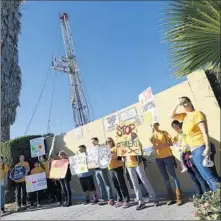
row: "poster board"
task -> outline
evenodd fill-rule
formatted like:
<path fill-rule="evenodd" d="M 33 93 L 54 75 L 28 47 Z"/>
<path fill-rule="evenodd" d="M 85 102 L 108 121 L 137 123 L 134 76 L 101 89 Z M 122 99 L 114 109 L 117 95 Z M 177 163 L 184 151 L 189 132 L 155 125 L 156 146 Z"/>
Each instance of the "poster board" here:
<path fill-rule="evenodd" d="M 155 160 L 155 152 L 154 147 L 145 147 L 141 150 L 143 150 L 143 155 L 147 160 L 149 162 L 154 162 Z"/>
<path fill-rule="evenodd" d="M 38 138 L 37 138 L 30 140 L 31 157 L 34 158 L 36 157 L 45 155 L 45 149 L 44 138 L 42 137 Z"/>
<path fill-rule="evenodd" d="M 76 139 L 79 140 L 83 138 L 83 132 L 82 127 L 79 127 L 75 129 L 75 131 Z"/>
<path fill-rule="evenodd" d="M 108 167 L 109 164 L 111 160 L 111 151 L 110 147 L 109 147 L 106 145 L 101 145 L 99 146 L 98 157 L 99 163 L 99 167 L 103 169 Z"/>
<path fill-rule="evenodd" d="M 137 116 L 137 111 L 135 107 L 131 107 L 133 108 L 130 108 L 120 113 L 120 117 L 122 123 L 123 122 L 133 119 Z"/>
<path fill-rule="evenodd" d="M 44 172 L 36 174 L 33 175 L 30 175 L 25 177 L 26 186 L 26 190 L 28 193 L 33 192 L 39 191 L 40 190 L 47 189 L 47 184 L 46 173 Z"/>
<path fill-rule="evenodd" d="M 72 175 L 77 175 L 79 174 L 88 172 L 87 161 L 86 155 L 85 153 L 82 153 L 69 157 L 70 168 Z"/>
<path fill-rule="evenodd" d="M 99 152 L 99 146 L 92 146 L 94 147 L 87 148 L 87 161 L 88 169 L 100 168 L 98 167 L 100 167 L 99 162 L 98 153 L 99 155 L 98 150 Z"/>
<path fill-rule="evenodd" d="M 21 165 L 22 166 L 16 166 L 12 169 L 10 173 L 10 177 L 13 181 L 17 181 L 23 178 L 25 178 L 25 177 L 27 173 L 27 169 L 26 167 Z"/>
<path fill-rule="evenodd" d="M 61 179 L 65 178 L 67 171 L 69 162 L 68 159 L 63 159 L 61 160 L 53 160 L 51 164 L 51 167 L 49 177 L 51 179 Z"/>
<path fill-rule="evenodd" d="M 114 130 L 119 123 L 119 118 L 117 113 L 115 114 L 111 114 L 113 115 L 109 116 L 104 119 L 104 126 L 106 131 L 109 132 Z"/>

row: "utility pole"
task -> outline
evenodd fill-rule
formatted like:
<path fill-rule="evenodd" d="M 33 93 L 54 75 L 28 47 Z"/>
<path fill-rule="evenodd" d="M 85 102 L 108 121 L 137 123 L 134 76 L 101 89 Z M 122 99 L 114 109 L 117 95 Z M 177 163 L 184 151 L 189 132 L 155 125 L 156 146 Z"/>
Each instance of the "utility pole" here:
<path fill-rule="evenodd" d="M 63 72 L 69 75 L 70 82 L 71 88 L 71 101 L 73 113 L 74 121 L 74 127 L 78 127 L 88 123 L 90 122 L 90 116 L 89 109 L 87 103 L 87 102 L 83 89 L 79 74 L 79 69 L 78 69 L 76 57 L 73 44 L 71 32 L 68 15 L 67 13 L 63 13 L 59 15 L 60 17 L 61 26 L 64 44 L 66 55 L 65 57 L 58 58 L 54 57 L 52 63 L 52 68 L 57 71 L 62 72 Z"/>

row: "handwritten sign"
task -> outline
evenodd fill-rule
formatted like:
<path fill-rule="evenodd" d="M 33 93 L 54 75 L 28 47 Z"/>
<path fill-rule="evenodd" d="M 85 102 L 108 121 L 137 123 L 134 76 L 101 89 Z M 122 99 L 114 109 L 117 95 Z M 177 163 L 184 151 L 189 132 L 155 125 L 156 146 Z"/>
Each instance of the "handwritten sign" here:
<path fill-rule="evenodd" d="M 86 155 L 85 153 L 82 153 L 69 157 L 70 167 L 72 175 L 75 175 L 88 172 L 87 162 Z"/>
<path fill-rule="evenodd" d="M 26 190 L 28 193 L 31 192 L 39 191 L 40 190 L 47 189 L 47 183 L 46 174 L 47 173 L 44 172 L 40 173 L 28 176 L 25 177 L 26 186 Z"/>
<path fill-rule="evenodd" d="M 136 117 L 137 116 L 137 112 L 135 107 L 133 107 L 129 109 L 120 113 L 120 117 L 122 122 L 130 120 Z"/>
<path fill-rule="evenodd" d="M 154 147 L 146 147 L 142 149 L 143 151 L 143 156 L 148 160 L 146 161 L 151 162 L 155 161 L 155 152 Z"/>
<path fill-rule="evenodd" d="M 108 167 L 109 164 L 111 159 L 111 149 L 106 145 L 100 145 L 98 155 L 99 164 L 100 168 L 104 168 L 103 169 Z"/>
<path fill-rule="evenodd" d="M 117 126 L 116 132 L 117 146 L 117 155 L 120 156 L 126 156 L 131 155 L 129 156 L 136 155 L 142 155 L 141 147 L 140 142 L 137 135 L 137 131 L 136 127 L 134 123 L 124 123 L 122 124 Z"/>
<path fill-rule="evenodd" d="M 65 178 L 67 172 L 69 161 L 67 159 L 63 159 L 61 160 L 53 160 L 51 164 L 51 168 L 49 176 L 50 179 L 61 179 Z"/>
<path fill-rule="evenodd" d="M 139 101 L 142 107 L 142 109 L 144 117 L 144 122 L 150 125 L 151 124 L 155 121 L 158 121 L 158 116 L 155 101 L 155 99 L 153 95 L 151 87 L 148 87 L 144 92 L 139 95 Z"/>
<path fill-rule="evenodd" d="M 13 181 L 17 181 L 25 177 L 27 173 L 27 170 L 25 166 L 17 166 L 15 167 L 11 170 L 10 177 Z"/>
<path fill-rule="evenodd" d="M 99 146 L 95 146 L 93 147 L 87 148 L 87 161 L 88 169 L 90 169 L 99 168 L 100 167 L 99 162 L 98 154 L 99 148 Z"/>
<path fill-rule="evenodd" d="M 114 130 L 119 123 L 119 119 L 117 114 L 112 114 L 114 115 L 108 116 L 108 117 L 104 119 L 104 123 L 105 129 L 107 132 L 112 131 Z"/>
<path fill-rule="evenodd" d="M 40 156 L 46 155 L 45 154 L 45 149 L 44 138 L 42 137 L 38 138 L 37 138 L 30 140 L 31 156 L 33 158 Z"/>

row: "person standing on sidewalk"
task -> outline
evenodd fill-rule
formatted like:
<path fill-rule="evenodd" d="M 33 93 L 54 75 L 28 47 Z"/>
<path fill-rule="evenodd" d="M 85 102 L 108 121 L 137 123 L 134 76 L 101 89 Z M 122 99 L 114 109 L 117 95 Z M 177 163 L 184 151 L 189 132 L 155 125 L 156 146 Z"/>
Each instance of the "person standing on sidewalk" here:
<path fill-rule="evenodd" d="M 104 197 L 106 192 L 108 200 L 108 205 L 109 205 L 113 206 L 114 204 L 113 195 L 112 191 L 111 186 L 108 175 L 108 169 L 106 168 L 104 169 L 99 168 L 95 169 L 95 177 L 100 190 L 101 195 L 101 199 L 99 203 L 98 201 L 98 205 L 103 205 L 105 203 L 106 199 Z M 93 146 L 100 146 L 99 141 L 97 137 L 93 137 L 95 138 L 92 138 L 92 142 Z"/>
<path fill-rule="evenodd" d="M 110 147 L 111 151 L 111 160 L 108 167 L 110 174 L 111 177 L 113 181 L 113 183 L 117 193 L 117 202 L 115 205 L 116 209 L 118 207 L 128 208 L 130 199 L 129 192 L 125 181 L 124 174 L 123 163 L 121 157 L 117 157 L 117 152 L 114 140 L 113 139 L 109 137 L 107 140 L 106 144 Z"/>

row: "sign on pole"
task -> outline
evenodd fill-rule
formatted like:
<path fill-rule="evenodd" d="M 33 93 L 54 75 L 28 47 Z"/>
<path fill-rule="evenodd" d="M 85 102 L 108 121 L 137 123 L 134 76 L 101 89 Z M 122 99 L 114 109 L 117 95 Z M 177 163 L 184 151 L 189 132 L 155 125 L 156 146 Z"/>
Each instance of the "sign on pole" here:
<path fill-rule="evenodd" d="M 45 154 L 45 149 L 44 138 L 42 137 L 38 138 L 37 138 L 30 140 L 31 156 L 33 158 L 40 156 L 46 155 Z"/>
<path fill-rule="evenodd" d="M 86 155 L 85 153 L 81 153 L 70 157 L 69 158 L 70 167 L 72 175 L 75 175 L 88 172 L 87 162 Z"/>
<path fill-rule="evenodd" d="M 33 192 L 45 189 L 47 189 L 47 184 L 46 173 L 44 172 L 36 174 L 33 175 L 30 175 L 25 177 L 26 186 L 26 190 L 29 194 L 29 192 Z"/>

